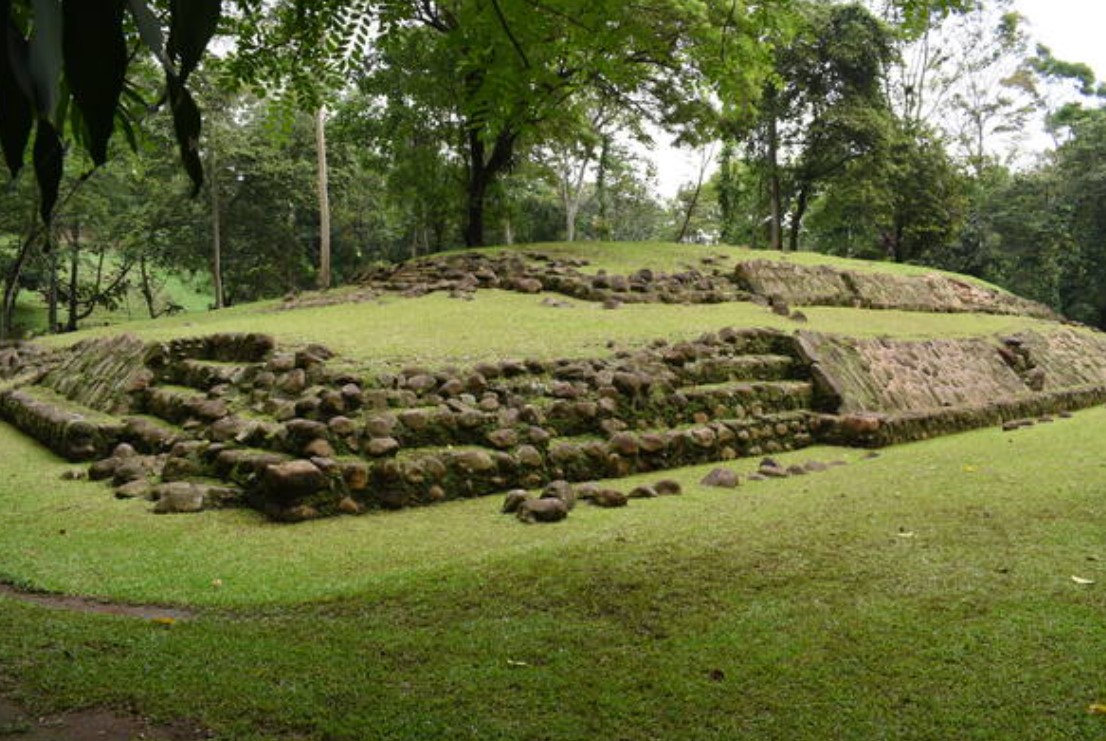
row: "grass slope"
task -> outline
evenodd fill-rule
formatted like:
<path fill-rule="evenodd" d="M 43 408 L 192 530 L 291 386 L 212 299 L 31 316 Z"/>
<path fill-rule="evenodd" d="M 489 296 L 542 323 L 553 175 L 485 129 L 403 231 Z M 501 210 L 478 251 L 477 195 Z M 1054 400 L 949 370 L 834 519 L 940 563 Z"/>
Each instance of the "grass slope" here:
<path fill-rule="evenodd" d="M 804 265 L 826 265 L 838 268 L 868 273 L 885 273 L 908 276 L 919 276 L 934 273 L 941 273 L 993 288 L 998 287 L 975 278 L 923 266 L 838 257 L 814 252 L 782 252 L 725 245 L 706 245 L 657 242 L 573 242 L 569 243 L 547 243 L 519 246 L 518 250 L 539 252 L 560 258 L 585 258 L 590 264 L 581 268 L 582 272 L 593 273 L 601 269 L 614 273 L 627 274 L 646 266 L 662 271 L 673 272 L 693 267 L 701 270 L 710 269 L 701 262 L 704 257 L 721 258 L 712 267 L 731 267 L 740 261 L 755 260 L 775 260 Z M 504 248 L 495 247 L 478 250 L 490 253 L 502 252 Z"/>
<path fill-rule="evenodd" d="M 608 356 L 611 341 L 623 347 L 643 344 L 655 338 L 687 339 L 728 326 L 773 327 L 793 332 L 798 327 L 857 336 L 883 336 L 909 338 L 958 337 L 1011 332 L 1024 328 L 1055 326 L 1047 322 L 1007 316 L 935 314 L 894 311 L 867 311 L 827 307 L 803 309 L 810 322 L 802 325 L 750 303 L 698 305 L 629 304 L 611 312 L 589 302 L 571 302 L 574 308 L 552 308 L 541 304 L 542 297 L 501 291 L 480 291 L 474 301 L 460 301 L 439 293 L 416 299 L 389 297 L 380 302 L 350 303 L 280 312 L 274 303 L 253 304 L 196 315 L 183 315 L 92 330 L 49 339 L 55 344 L 67 344 L 87 337 L 129 332 L 150 340 L 223 332 L 267 332 L 288 345 L 322 342 L 359 367 L 401 366 L 422 363 L 432 365 L 467 365 L 483 359 L 509 357 Z"/>
<path fill-rule="evenodd" d="M 786 460 L 846 456 L 851 465 L 809 477 L 749 484 L 731 492 L 698 488 L 699 468 L 680 473 L 689 491 L 682 497 L 634 503 L 624 511 L 578 510 L 562 525 L 526 528 L 495 512 L 498 502 L 484 499 L 407 512 L 284 527 L 263 524 L 248 513 L 208 513 L 195 517 L 150 517 L 144 504 L 113 502 L 106 488 L 56 482 L 65 466 L 7 428 L 0 429 L 0 573 L 31 585 L 105 597 L 208 606 L 197 620 L 168 627 L 125 619 L 58 613 L 0 598 L 0 666 L 24 699 L 42 708 L 110 703 L 166 718 L 195 717 L 227 738 L 581 738 L 1100 738 L 1106 727 L 1085 709 L 1106 695 L 1106 634 L 1101 630 L 1102 586 L 1074 584 L 1071 575 L 1106 580 L 1101 538 L 1106 474 L 1096 441 L 1106 434 L 1106 409 L 1095 409 L 1068 421 L 1013 433 L 989 430 L 891 449 L 875 460 L 858 460 L 857 451 L 807 450 Z"/>
<path fill-rule="evenodd" d="M 821 474 L 718 490 L 696 484 L 709 467 L 679 470 L 684 496 L 634 502 L 621 512 L 580 507 L 564 524 L 526 527 L 499 513 L 496 499 L 455 502 L 418 510 L 277 526 L 246 510 L 154 518 L 147 502 L 117 501 L 103 485 L 59 480 L 71 466 L 0 424 L 0 578 L 22 586 L 121 601 L 182 605 L 198 610 L 197 618 L 168 625 L 125 618 L 54 611 L 0 595 L 0 688 L 38 711 L 105 705 L 166 719 L 188 717 L 211 728 L 218 738 L 575 739 L 917 739 L 1102 738 L 1106 721 L 1086 708 L 1106 699 L 1106 633 L 1102 629 L 1106 562 L 1101 534 L 1106 511 L 1106 471 L 1097 442 L 1106 434 L 1106 408 L 1063 421 L 1009 434 L 992 429 L 887 450 L 873 461 L 852 450 L 812 449 L 779 457 L 786 462 L 841 458 L 850 464 Z M 458 363 L 497 357 L 600 355 L 659 337 L 686 338 L 728 326 L 799 326 L 752 305 L 547 308 L 534 296 L 482 291 L 472 303 L 433 296 L 281 312 L 273 302 L 126 326 L 150 340 L 221 331 L 265 331 L 288 343 L 325 342 L 362 367 Z M 1047 324 L 1013 318 L 810 309 L 808 328 L 863 336 L 930 337 L 988 334 Z M 605 269 L 673 268 L 719 248 L 662 245 L 584 246 L 570 248 Z M 656 476 L 617 481 L 623 490 Z M 756 461 L 731 464 L 747 473 Z"/>

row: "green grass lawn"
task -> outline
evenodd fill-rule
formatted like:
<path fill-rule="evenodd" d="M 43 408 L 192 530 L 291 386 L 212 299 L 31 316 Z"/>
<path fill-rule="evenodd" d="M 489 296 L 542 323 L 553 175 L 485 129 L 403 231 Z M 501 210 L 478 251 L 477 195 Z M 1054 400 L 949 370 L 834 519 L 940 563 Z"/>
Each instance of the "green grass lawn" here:
<path fill-rule="evenodd" d="M 1088 713 L 1090 704 L 1106 701 L 1106 464 L 1099 441 L 1106 437 L 1106 407 L 1010 434 L 992 429 L 889 449 L 873 460 L 857 450 L 818 448 L 778 456 L 784 462 L 844 460 L 848 465 L 817 474 L 720 490 L 697 485 L 710 466 L 664 473 L 683 483 L 685 495 L 630 503 L 623 511 L 578 507 L 564 524 L 529 527 L 498 513 L 498 497 L 282 526 L 246 509 L 154 517 L 147 502 L 115 500 L 106 485 L 60 480 L 73 467 L 0 423 L 0 579 L 30 589 L 192 609 L 196 616 L 172 624 L 53 610 L 0 595 L 0 689 L 38 713 L 102 705 L 165 720 L 188 718 L 227 739 L 1096 739 L 1106 737 L 1106 717 Z M 812 308 L 803 326 L 749 303 L 696 306 L 627 305 L 613 312 L 579 301 L 570 310 L 545 307 L 539 297 L 487 290 L 468 303 L 439 295 L 283 311 L 273 302 L 93 330 L 49 340 L 58 344 L 122 329 L 152 340 L 229 331 L 264 331 L 291 345 L 322 341 L 364 370 L 399 365 L 465 365 L 482 359 L 603 355 L 660 337 L 684 339 L 727 326 L 801 328 L 859 336 L 964 337 L 1056 326 L 1023 318 Z M 574 246 L 597 269 L 675 268 L 726 248 L 664 245 Z M 622 490 L 661 478 L 658 474 L 609 482 Z M 757 460 L 727 464 L 747 474 Z M 735 259 L 770 255 L 729 249 Z"/>
<path fill-rule="evenodd" d="M 154 517 L 145 503 L 115 501 L 107 488 L 57 478 L 69 467 L 4 426 L 0 431 L 0 574 L 23 585 L 105 598 L 196 606 L 199 617 L 169 627 L 130 619 L 58 612 L 0 597 L 0 673 L 18 698 L 39 710 L 104 704 L 165 718 L 192 717 L 222 738 L 872 739 L 1095 739 L 1106 735 L 1106 718 L 1087 713 L 1088 705 L 1105 699 L 1106 469 L 1098 442 L 1106 435 L 1106 408 L 1010 434 L 993 429 L 890 449 L 872 461 L 851 450 L 812 449 L 781 456 L 786 461 L 846 459 L 849 466 L 790 480 L 749 483 L 731 492 L 697 487 L 705 467 L 677 473 L 688 491 L 681 497 L 635 502 L 621 512 L 579 508 L 561 525 L 527 527 L 497 513 L 498 499 L 463 501 L 425 509 L 284 526 L 265 523 L 250 512 L 210 512 L 195 516 Z"/>
<path fill-rule="evenodd" d="M 924 266 L 838 257 L 814 252 L 788 252 L 723 245 L 682 244 L 658 242 L 574 242 L 520 245 L 512 250 L 539 252 L 561 258 L 585 258 L 589 264 L 579 269 L 584 273 L 593 273 L 602 268 L 612 273 L 627 274 L 644 267 L 670 272 L 695 268 L 708 273 L 712 268 L 732 269 L 737 262 L 752 260 L 779 260 L 801 265 L 827 265 L 842 269 L 864 272 L 880 272 L 898 275 L 913 276 L 940 273 L 994 288 L 996 286 L 974 278 Z M 502 247 L 477 250 L 493 254 L 504 251 Z M 704 257 L 715 258 L 715 263 L 707 265 L 702 262 Z"/>
<path fill-rule="evenodd" d="M 167 299 L 179 305 L 187 315 L 207 311 L 212 302 L 210 282 L 204 275 L 190 276 L 177 273 L 168 273 L 158 277 L 163 284 L 157 294 L 159 307 Z M 139 322 L 148 318 L 148 311 L 138 286 L 134 285 L 125 294 L 118 307 L 110 310 L 102 307 L 96 308 L 89 317 L 81 322 L 81 327 L 111 327 L 122 323 Z M 38 335 L 47 330 L 47 303 L 40 294 L 24 290 L 17 300 L 14 325 L 23 332 Z M 64 323 L 67 317 L 67 306 L 61 305 L 58 309 L 60 322 Z"/>
<path fill-rule="evenodd" d="M 859 336 L 928 337 L 961 337 L 1012 332 L 1027 328 L 1055 327 L 1054 323 L 1020 317 L 861 310 L 827 307 L 803 309 L 810 321 L 802 325 L 749 302 L 699 305 L 629 304 L 610 312 L 593 303 L 572 301 L 573 308 L 552 308 L 541 304 L 542 297 L 501 291 L 479 291 L 474 301 L 460 301 L 439 293 L 416 299 L 389 297 L 380 302 L 340 304 L 278 312 L 276 302 L 246 305 L 215 312 L 179 315 L 158 320 L 117 325 L 46 339 L 48 343 L 67 344 L 88 337 L 127 331 L 150 340 L 223 332 L 268 332 L 288 346 L 320 341 L 360 367 L 404 366 L 415 363 L 467 365 L 486 358 L 567 357 L 602 356 L 611 353 L 610 342 L 622 347 L 639 345 L 656 338 L 687 339 L 725 327 L 775 327 L 789 332 L 801 328 Z"/>

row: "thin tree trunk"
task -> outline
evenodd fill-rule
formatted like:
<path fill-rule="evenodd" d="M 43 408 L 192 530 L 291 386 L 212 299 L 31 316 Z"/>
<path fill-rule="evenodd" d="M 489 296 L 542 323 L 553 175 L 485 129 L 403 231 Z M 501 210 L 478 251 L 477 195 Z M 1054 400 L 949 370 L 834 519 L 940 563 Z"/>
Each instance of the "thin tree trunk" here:
<path fill-rule="evenodd" d="M 611 140 L 610 136 L 605 134 L 602 139 L 596 179 L 596 193 L 598 201 L 598 219 L 597 238 L 602 241 L 610 238 L 610 227 L 608 223 L 608 196 L 607 173 L 609 166 L 609 152 Z"/>
<path fill-rule="evenodd" d="M 778 160 L 778 123 L 773 111 L 769 116 L 768 144 L 769 196 L 770 203 L 769 248 L 782 251 L 782 218 L 781 189 Z"/>
<path fill-rule="evenodd" d="M 805 216 L 805 212 L 808 206 L 808 189 L 804 186 L 799 189 L 790 226 L 789 243 L 789 249 L 793 252 L 797 252 L 799 247 L 799 240 L 802 220 Z"/>
<path fill-rule="evenodd" d="M 676 243 L 682 242 L 685 238 L 700 197 L 707 169 L 713 157 L 713 146 L 703 152 L 697 180 L 691 199 L 686 210 L 682 224 L 676 236 Z"/>
<path fill-rule="evenodd" d="M 75 223 L 70 255 L 70 270 L 66 330 L 70 332 L 76 331 L 78 327 L 79 298 L 78 291 L 80 240 L 80 225 L 79 220 Z"/>
<path fill-rule="evenodd" d="M 50 334 L 55 334 L 59 331 L 58 312 L 58 296 L 59 296 L 57 271 L 58 269 L 57 250 L 53 249 L 47 256 L 49 274 L 47 304 L 47 321 L 48 327 L 47 332 Z"/>
<path fill-rule="evenodd" d="M 3 298 L 0 302 L 0 340 L 12 339 L 14 330 L 14 314 L 17 297 L 20 290 L 19 279 L 31 252 L 33 246 L 39 235 L 39 229 L 36 224 L 37 205 L 32 208 L 27 234 L 14 261 L 10 264 L 5 274 Z"/>
<path fill-rule="evenodd" d="M 327 289 L 331 287 L 331 245 L 330 222 L 331 216 L 328 189 L 328 166 L 326 136 L 325 130 L 326 124 L 326 107 L 321 105 L 316 114 L 315 128 L 318 165 L 318 177 L 317 181 L 320 221 L 320 261 L 318 279 L 318 288 Z"/>
<path fill-rule="evenodd" d="M 156 319 L 158 315 L 155 304 L 155 298 L 148 271 L 146 256 L 142 255 L 139 259 L 140 287 L 147 310 L 151 319 Z"/>
<path fill-rule="evenodd" d="M 214 295 L 214 309 L 221 309 L 225 307 L 222 273 L 222 257 L 220 205 L 217 171 L 217 156 L 214 138 L 212 135 L 209 179 L 211 195 L 212 227 L 212 246 L 211 265 Z"/>

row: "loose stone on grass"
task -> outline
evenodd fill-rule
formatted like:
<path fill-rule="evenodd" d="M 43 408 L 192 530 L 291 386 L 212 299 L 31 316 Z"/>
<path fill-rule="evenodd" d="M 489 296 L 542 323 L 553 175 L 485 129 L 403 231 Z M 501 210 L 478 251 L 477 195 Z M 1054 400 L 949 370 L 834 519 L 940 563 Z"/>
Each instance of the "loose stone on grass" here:
<path fill-rule="evenodd" d="M 740 485 L 740 479 L 737 473 L 731 470 L 723 468 L 716 468 L 711 471 L 700 481 L 700 485 L 713 487 L 726 488 L 734 488 Z"/>
<path fill-rule="evenodd" d="M 629 492 L 627 496 L 631 499 L 644 499 L 655 498 L 659 496 L 659 494 L 653 486 L 646 485 L 642 485 L 636 487 Z"/>
<path fill-rule="evenodd" d="M 154 512 L 158 514 L 183 513 L 194 513 L 202 511 L 204 507 L 204 489 L 198 485 L 186 482 L 174 482 L 157 486 L 153 491 L 153 495 L 156 499 Z"/>
<path fill-rule="evenodd" d="M 678 495 L 682 494 L 682 487 L 680 483 L 672 479 L 662 479 L 652 486 L 657 493 L 662 496 L 671 495 Z"/>
<path fill-rule="evenodd" d="M 531 495 L 525 490 L 521 489 L 516 489 L 508 492 L 505 497 L 501 510 L 502 513 L 508 514 L 515 513 L 523 503 L 531 499 Z"/>
<path fill-rule="evenodd" d="M 569 509 L 565 502 L 560 499 L 552 498 L 544 498 L 540 499 L 528 499 L 520 503 L 516 511 L 516 517 L 521 521 L 528 524 L 557 522 L 565 519 L 568 515 Z"/>
<path fill-rule="evenodd" d="M 588 500 L 593 505 L 605 508 L 612 508 L 626 506 L 628 502 L 627 496 L 623 493 L 613 489 L 598 489 Z"/>

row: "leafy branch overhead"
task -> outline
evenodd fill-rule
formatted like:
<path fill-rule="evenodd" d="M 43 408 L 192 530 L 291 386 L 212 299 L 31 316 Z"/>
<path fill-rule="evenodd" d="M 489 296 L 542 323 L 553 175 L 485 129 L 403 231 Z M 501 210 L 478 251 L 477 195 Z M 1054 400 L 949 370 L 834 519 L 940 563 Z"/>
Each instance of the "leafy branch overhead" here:
<path fill-rule="evenodd" d="M 129 63 L 141 43 L 157 57 L 166 74 L 166 90 L 182 161 L 197 191 L 204 180 L 199 152 L 201 115 L 187 87 L 188 76 L 195 70 L 219 24 L 222 0 L 170 0 L 164 20 L 145 0 L 0 0 L 0 140 L 6 165 L 14 178 L 22 169 L 33 132 L 32 160 L 40 194 L 39 211 L 44 221 L 50 222 L 57 199 L 65 151 L 61 134 L 68 128 L 70 135 L 87 149 L 95 166 L 106 162 L 109 142 L 116 126 Z M 162 29 L 167 22 L 168 39 Z"/>

